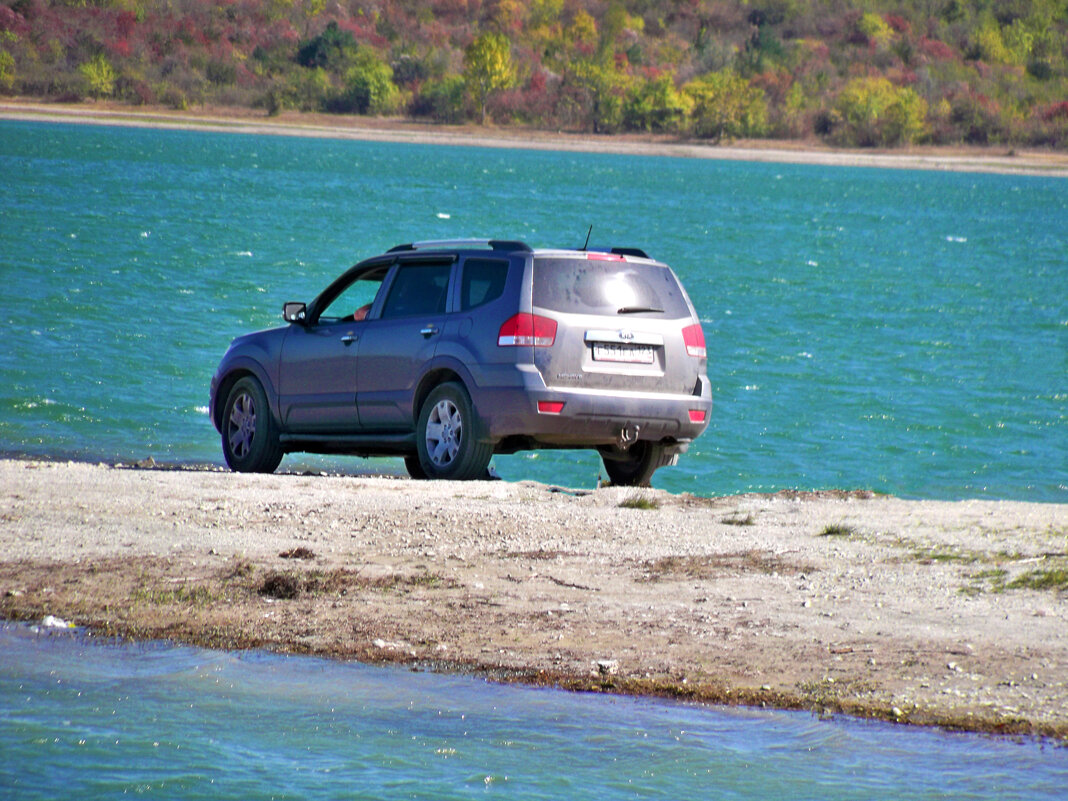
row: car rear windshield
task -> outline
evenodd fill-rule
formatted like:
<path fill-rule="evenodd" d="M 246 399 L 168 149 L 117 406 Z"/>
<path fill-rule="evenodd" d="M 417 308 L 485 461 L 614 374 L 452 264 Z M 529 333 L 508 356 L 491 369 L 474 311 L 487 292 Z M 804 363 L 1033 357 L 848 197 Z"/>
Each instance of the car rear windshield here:
<path fill-rule="evenodd" d="M 689 316 L 690 312 L 680 286 L 670 270 L 660 265 L 611 260 L 588 260 L 584 257 L 572 258 L 549 258 L 535 259 L 533 273 L 533 304 L 538 307 L 562 312 L 605 315 L 626 315 L 677 319 Z"/>

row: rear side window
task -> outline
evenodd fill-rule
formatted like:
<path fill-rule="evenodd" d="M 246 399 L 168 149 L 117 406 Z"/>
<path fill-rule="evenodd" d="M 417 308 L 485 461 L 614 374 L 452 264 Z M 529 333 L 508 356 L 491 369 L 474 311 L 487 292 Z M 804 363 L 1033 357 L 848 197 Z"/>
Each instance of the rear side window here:
<path fill-rule="evenodd" d="M 535 260 L 533 274 L 533 302 L 535 306 L 562 312 L 605 315 L 627 315 L 673 319 L 688 317 L 690 313 L 681 288 L 671 271 L 664 267 L 651 264 L 611 260 L 589 260 L 581 258 L 544 258 Z"/>
<path fill-rule="evenodd" d="M 448 283 L 452 264 L 415 264 L 401 265 L 392 284 L 381 315 L 382 318 L 390 318 L 441 313 L 445 312 Z"/>
<path fill-rule="evenodd" d="M 461 282 L 461 310 L 467 310 L 483 305 L 499 298 L 504 291 L 508 270 L 508 262 L 504 260 L 471 258 L 464 263 Z"/>

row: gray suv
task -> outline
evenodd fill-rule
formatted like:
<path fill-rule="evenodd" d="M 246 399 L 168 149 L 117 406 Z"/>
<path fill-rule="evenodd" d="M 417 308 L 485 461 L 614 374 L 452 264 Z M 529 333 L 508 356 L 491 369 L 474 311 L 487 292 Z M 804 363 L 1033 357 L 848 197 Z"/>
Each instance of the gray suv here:
<path fill-rule="evenodd" d="M 272 472 L 286 452 L 403 457 L 411 477 L 461 480 L 485 477 L 492 454 L 543 448 L 596 448 L 613 484 L 647 485 L 656 469 L 673 463 L 707 427 L 712 404 L 704 336 L 695 310 L 672 269 L 634 248 L 568 250 L 534 249 L 518 241 L 464 240 L 403 244 L 351 267 L 309 303 L 285 303 L 286 326 L 235 338 L 211 380 L 210 411 L 228 466 L 237 471 Z"/>

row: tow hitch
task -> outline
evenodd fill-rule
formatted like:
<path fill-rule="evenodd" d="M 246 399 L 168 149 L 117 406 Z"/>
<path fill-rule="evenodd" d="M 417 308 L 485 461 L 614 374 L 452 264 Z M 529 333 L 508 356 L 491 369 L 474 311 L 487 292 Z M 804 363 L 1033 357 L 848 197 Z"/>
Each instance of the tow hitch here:
<path fill-rule="evenodd" d="M 640 429 L 639 425 L 628 424 L 621 429 L 617 438 L 616 445 L 620 450 L 625 451 L 635 444 L 638 440 Z"/>

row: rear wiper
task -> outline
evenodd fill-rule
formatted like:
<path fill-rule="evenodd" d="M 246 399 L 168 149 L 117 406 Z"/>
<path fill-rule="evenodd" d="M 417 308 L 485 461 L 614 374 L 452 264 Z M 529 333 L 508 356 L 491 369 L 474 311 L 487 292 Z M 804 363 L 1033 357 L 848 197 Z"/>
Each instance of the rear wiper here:
<path fill-rule="evenodd" d="M 664 310 L 659 308 L 639 306 L 628 306 L 617 309 L 617 314 L 625 314 L 644 313 L 648 312 L 653 313 L 663 313 Z"/>

